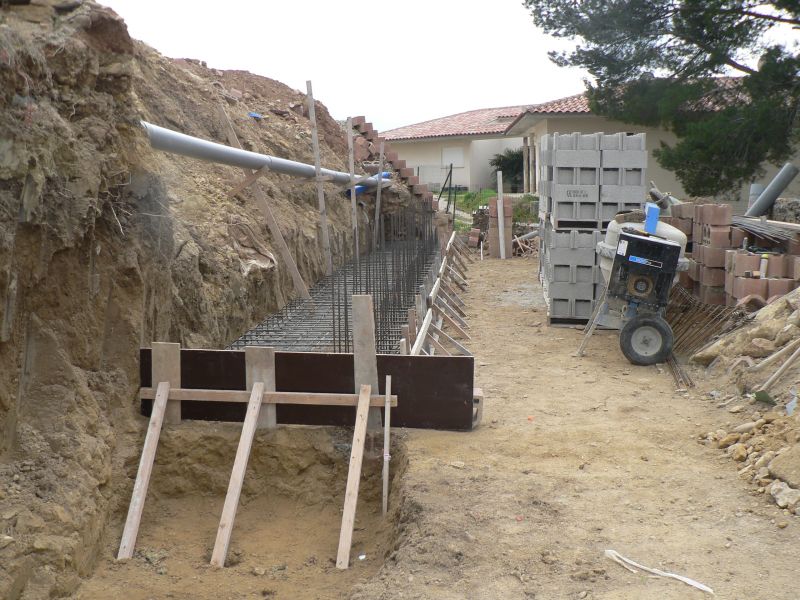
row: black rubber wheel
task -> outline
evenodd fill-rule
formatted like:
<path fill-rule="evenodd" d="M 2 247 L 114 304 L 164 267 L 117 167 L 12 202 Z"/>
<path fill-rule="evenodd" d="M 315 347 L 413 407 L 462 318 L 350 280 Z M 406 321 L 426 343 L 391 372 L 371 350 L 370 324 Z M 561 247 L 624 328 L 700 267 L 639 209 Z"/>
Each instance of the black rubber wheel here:
<path fill-rule="evenodd" d="M 620 333 L 620 347 L 624 355 L 633 365 L 650 365 L 665 362 L 671 353 L 673 345 L 673 333 L 668 323 L 658 315 L 637 315 L 627 322 L 623 327 Z"/>

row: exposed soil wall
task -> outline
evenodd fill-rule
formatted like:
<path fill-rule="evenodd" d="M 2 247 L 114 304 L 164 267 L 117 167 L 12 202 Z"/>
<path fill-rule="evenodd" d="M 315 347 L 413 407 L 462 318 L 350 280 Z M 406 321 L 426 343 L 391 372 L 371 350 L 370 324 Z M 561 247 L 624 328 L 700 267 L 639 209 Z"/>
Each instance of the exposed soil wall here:
<path fill-rule="evenodd" d="M 291 281 L 251 198 L 231 199 L 226 195 L 241 171 L 153 152 L 138 124 L 140 118 L 207 139 L 226 142 L 218 110 L 224 105 L 245 148 L 311 163 L 310 124 L 303 111 L 304 95 L 275 81 L 242 72 L 219 72 L 192 61 L 168 59 L 130 38 L 123 22 L 110 10 L 89 2 L 63 15 L 45 2 L 0 10 L 0 598 L 67 596 L 93 568 L 107 517 L 127 501 L 131 483 L 128 467 L 140 451 L 143 426 L 136 403 L 138 347 L 153 340 L 179 342 L 189 347 L 222 347 L 294 295 Z M 318 216 L 314 183 L 268 174 L 261 183 L 306 282 L 314 282 L 323 272 L 323 259 L 317 242 Z M 346 143 L 340 127 L 318 103 L 323 165 L 345 171 Z M 328 191 L 328 210 L 335 261 L 342 260 L 349 225 L 349 203 L 332 186 Z M 260 122 L 247 117 L 249 110 L 266 115 Z"/>

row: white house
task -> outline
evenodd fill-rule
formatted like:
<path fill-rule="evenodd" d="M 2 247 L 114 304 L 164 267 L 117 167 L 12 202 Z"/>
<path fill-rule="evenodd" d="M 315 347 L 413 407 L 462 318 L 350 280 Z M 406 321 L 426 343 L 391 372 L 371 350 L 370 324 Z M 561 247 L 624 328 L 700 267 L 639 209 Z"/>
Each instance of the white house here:
<path fill-rule="evenodd" d="M 649 156 L 647 179 L 653 181 L 662 190 L 680 198 L 688 196 L 676 176 L 659 165 L 652 152 L 663 143 L 674 144 L 677 140 L 673 134 L 663 129 L 637 126 L 616 121 L 591 113 L 586 95 L 579 94 L 539 104 L 474 110 L 398 128 L 382 133 L 402 160 L 418 171 L 420 182 L 437 191 L 445 179 L 450 164 L 453 164 L 453 184 L 474 191 L 495 186 L 496 182 L 489 164 L 491 157 L 502 152 L 507 148 L 523 148 L 527 165 L 524 191 L 538 192 L 537 168 L 541 136 L 554 133 L 593 133 L 644 132 Z M 743 186 L 737 201 L 733 203 L 735 213 L 740 214 L 746 210 L 750 186 Z M 766 175 L 755 182 L 766 186 L 782 165 L 765 165 Z M 800 176 L 792 183 L 783 195 L 800 197 Z"/>
<path fill-rule="evenodd" d="M 453 169 L 453 184 L 473 191 L 496 186 L 496 181 L 489 163 L 491 158 L 509 148 L 517 149 L 523 146 L 523 138 L 504 135 L 510 123 L 526 110 L 527 106 L 508 107 L 474 110 L 381 132 L 407 166 L 416 170 L 421 183 L 426 184 L 433 190 L 440 189 L 452 163 Z"/>

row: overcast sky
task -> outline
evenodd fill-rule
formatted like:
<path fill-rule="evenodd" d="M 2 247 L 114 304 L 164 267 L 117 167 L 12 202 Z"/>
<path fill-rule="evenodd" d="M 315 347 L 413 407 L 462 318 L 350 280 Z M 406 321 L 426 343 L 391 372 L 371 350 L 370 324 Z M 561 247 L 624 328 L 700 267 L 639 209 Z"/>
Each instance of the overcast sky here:
<path fill-rule="evenodd" d="M 305 80 L 312 80 L 315 98 L 325 104 L 336 119 L 363 114 L 381 131 L 472 109 L 542 102 L 582 92 L 584 74 L 581 70 L 555 67 L 546 52 L 564 45 L 536 29 L 520 0 L 497 0 L 472 3 L 464 0 L 405 0 L 399 3 L 368 0 L 258 2 L 254 0 L 227 0 L 215 3 L 184 0 L 100 0 L 125 18 L 130 34 L 170 57 L 204 59 L 211 68 L 246 70 L 275 79 L 305 92 Z"/>

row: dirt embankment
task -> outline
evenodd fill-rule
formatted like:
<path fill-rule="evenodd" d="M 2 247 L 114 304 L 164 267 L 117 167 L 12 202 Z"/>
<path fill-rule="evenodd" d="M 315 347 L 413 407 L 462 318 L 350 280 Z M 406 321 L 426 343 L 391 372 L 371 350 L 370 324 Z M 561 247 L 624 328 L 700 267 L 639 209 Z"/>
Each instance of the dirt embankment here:
<path fill-rule="evenodd" d="M 304 116 L 302 94 L 275 81 L 241 72 L 216 72 L 197 62 L 168 59 L 130 38 L 123 22 L 111 11 L 90 2 L 62 15 L 45 1 L 0 11 L 0 598 L 47 597 L 71 593 L 94 566 L 107 518 L 123 504 L 131 486 L 123 463 L 138 453 L 142 431 L 136 403 L 138 347 L 153 340 L 174 341 L 192 347 L 222 347 L 293 295 L 291 280 L 276 251 L 251 198 L 231 200 L 226 194 L 241 171 L 152 152 L 139 125 L 140 118 L 207 139 L 226 142 L 218 107 L 224 106 L 244 147 L 306 162 L 312 161 L 309 120 Z M 324 270 L 317 239 L 318 221 L 314 183 L 267 174 L 262 185 L 305 280 L 312 283 Z M 345 170 L 346 145 L 341 129 L 322 105 L 317 104 L 324 166 Z M 348 204 L 330 187 L 328 210 L 335 258 L 340 261 L 349 225 Z M 251 110 L 265 115 L 259 122 L 247 116 Z"/>

